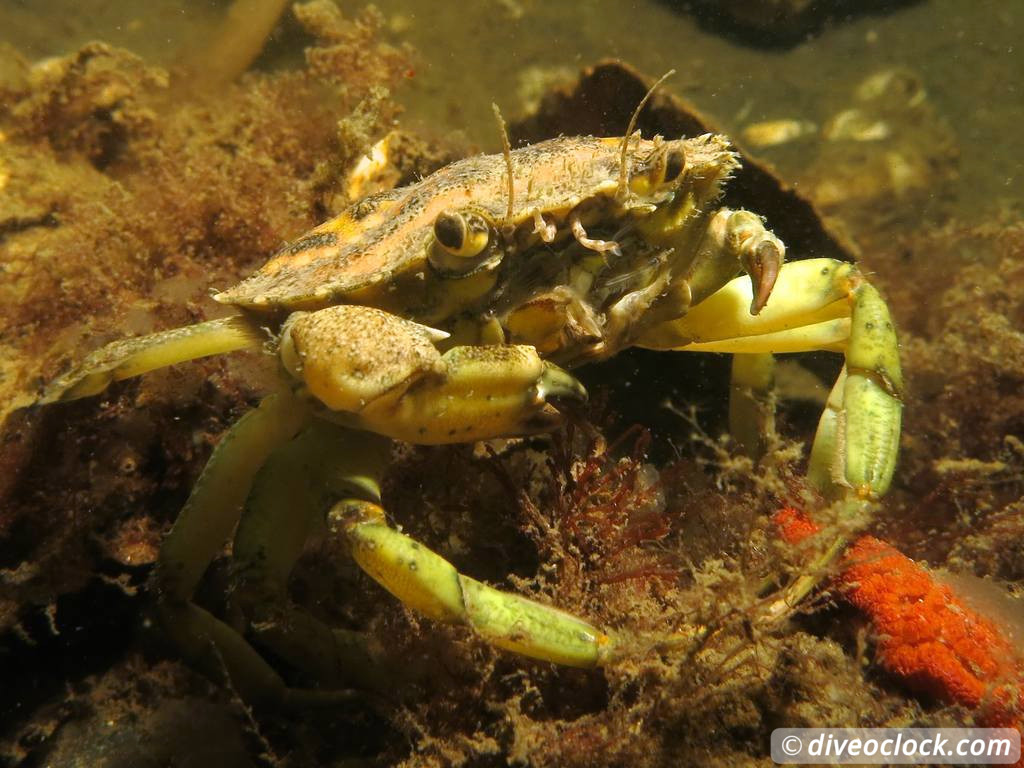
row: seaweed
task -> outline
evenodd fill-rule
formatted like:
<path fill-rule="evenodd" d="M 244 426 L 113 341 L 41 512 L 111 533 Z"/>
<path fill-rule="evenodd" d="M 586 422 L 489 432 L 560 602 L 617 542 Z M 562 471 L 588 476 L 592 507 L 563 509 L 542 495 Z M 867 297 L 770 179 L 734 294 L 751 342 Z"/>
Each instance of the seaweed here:
<path fill-rule="evenodd" d="M 3 635 L 4 717 L 8 754 L 20 754 L 19 717 L 60 688 L 62 673 L 80 679 L 103 666 L 108 654 L 96 654 L 73 672 L 45 661 L 70 649 L 64 615 L 75 615 L 83 602 L 97 615 L 124 615 L 122 593 L 132 608 L 130 621 L 115 633 L 104 621 L 86 622 L 77 638 L 90 637 L 84 647 L 122 649 L 139 621 L 137 592 L 164 527 L 174 515 L 219 433 L 250 404 L 273 374 L 258 357 L 225 360 L 169 372 L 114 390 L 105 398 L 51 411 L 17 410 L 33 401 L 36 388 L 88 349 L 119 336 L 190 322 L 224 312 L 208 296 L 209 286 L 228 285 L 340 203 L 329 175 L 316 175 L 322 163 L 345 169 L 390 127 L 397 109 L 386 90 L 402 79 L 406 64 L 400 49 L 380 58 L 364 55 L 374 27 L 334 15 L 313 28 L 330 39 L 307 38 L 315 67 L 247 75 L 238 82 L 193 92 L 177 87 L 181 74 L 150 66 L 132 52 L 93 42 L 66 56 L 30 64 L 9 48 L 3 49 L 0 172 L 5 190 L 0 210 L 0 264 L 6 276 L 0 287 L 3 369 L 0 379 L 0 417 L 5 418 L 0 463 L 4 468 L 0 520 L 0 631 Z M 338 124 L 357 114 L 361 131 L 338 131 Z M 90 590 L 96 579 L 118 585 L 113 591 Z M 344 56 L 347 45 L 360 50 Z"/>

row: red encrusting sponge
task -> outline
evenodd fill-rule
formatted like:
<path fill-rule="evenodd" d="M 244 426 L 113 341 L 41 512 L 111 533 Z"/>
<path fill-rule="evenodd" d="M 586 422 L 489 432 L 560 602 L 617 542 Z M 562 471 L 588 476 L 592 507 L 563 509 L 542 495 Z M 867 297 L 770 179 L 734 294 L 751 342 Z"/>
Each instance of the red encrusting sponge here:
<path fill-rule="evenodd" d="M 978 725 L 990 727 L 1014 727 L 1024 732 L 1024 659 L 996 623 L 974 611 L 947 585 L 940 583 L 924 568 L 875 536 L 862 536 L 845 552 L 835 584 L 838 592 L 868 617 L 875 631 L 879 664 L 918 692 L 975 709 Z M 781 538 L 789 544 L 798 544 L 820 531 L 820 527 L 800 511 L 789 507 L 778 510 L 773 519 Z"/>

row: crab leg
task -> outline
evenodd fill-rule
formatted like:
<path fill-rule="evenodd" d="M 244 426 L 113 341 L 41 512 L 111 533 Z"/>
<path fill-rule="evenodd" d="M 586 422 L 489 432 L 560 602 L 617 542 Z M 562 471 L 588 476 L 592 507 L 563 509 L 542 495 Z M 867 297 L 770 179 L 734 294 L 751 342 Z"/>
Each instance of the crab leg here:
<path fill-rule="evenodd" d="M 217 445 L 186 503 L 161 547 L 157 568 L 157 578 L 164 598 L 174 601 L 190 600 L 207 567 L 221 549 L 237 523 L 254 477 L 274 449 L 290 440 L 309 420 L 308 405 L 289 391 L 284 389 L 265 398 L 258 408 L 246 414 L 231 427 Z"/>
<path fill-rule="evenodd" d="M 499 591 L 458 572 L 452 564 L 420 543 L 388 526 L 381 508 L 369 502 L 345 501 L 336 505 L 329 515 L 329 527 L 346 537 L 356 561 L 370 576 L 409 607 L 432 619 L 465 625 L 495 646 L 530 657 L 569 666 L 588 667 L 601 666 L 611 659 L 615 645 L 611 637 L 583 620 L 563 611 L 518 595 Z"/>
<path fill-rule="evenodd" d="M 774 393 L 775 363 L 774 356 L 769 353 L 751 354 L 733 354 L 731 374 L 731 388 L 729 404 L 729 422 L 731 434 L 747 455 L 758 458 L 764 453 L 766 438 L 775 432 L 775 402 Z"/>
<path fill-rule="evenodd" d="M 311 419 L 308 402 L 285 389 L 264 399 L 257 409 L 246 414 L 221 439 L 177 521 L 161 547 L 155 578 L 159 598 L 158 611 L 163 627 L 184 657 L 214 680 L 226 675 L 246 703 L 261 705 L 333 705 L 352 697 L 352 692 L 344 689 L 312 690 L 287 687 L 281 677 L 237 629 L 191 601 L 201 577 L 237 524 L 233 551 L 236 560 L 234 602 L 246 612 L 261 643 L 329 685 L 338 682 L 344 672 L 366 689 L 382 685 L 363 647 L 349 632 L 333 631 L 308 614 L 288 604 L 285 592 L 288 575 L 310 532 L 323 526 L 320 490 L 378 495 L 377 471 L 383 460 L 381 446 L 388 442 L 374 436 L 361 436 L 361 441 L 337 440 L 340 427 L 316 422 L 294 440 Z"/>
<path fill-rule="evenodd" d="M 199 358 L 259 346 L 267 339 L 246 317 L 236 315 L 193 325 L 114 342 L 103 347 L 86 357 L 76 368 L 52 382 L 39 400 L 39 404 L 72 400 L 97 394 L 105 389 L 111 382 L 137 376 L 156 369 Z"/>
<path fill-rule="evenodd" d="M 155 578 L 160 599 L 159 614 L 166 631 L 185 656 L 214 678 L 225 670 L 244 698 L 252 702 L 280 701 L 285 695 L 285 687 L 279 676 L 234 629 L 191 601 L 201 577 L 237 524 L 254 477 L 276 447 L 289 441 L 309 419 L 308 406 L 287 389 L 265 398 L 258 408 L 246 414 L 224 435 L 212 454 L 189 499 L 161 547 Z"/>
<path fill-rule="evenodd" d="M 380 498 L 379 480 L 390 454 L 390 439 L 366 433 L 357 433 L 317 419 L 295 439 L 275 451 L 256 475 L 233 541 L 231 606 L 242 613 L 255 636 L 255 641 L 326 687 L 336 688 L 343 683 L 356 683 L 363 689 L 383 687 L 383 680 L 356 633 L 334 630 L 290 601 L 287 590 L 289 576 L 309 537 L 323 530 L 327 499 L 354 495 L 375 500 Z"/>
<path fill-rule="evenodd" d="M 846 357 L 845 375 L 837 384 L 821 422 L 812 451 L 811 480 L 831 494 L 866 499 L 878 498 L 889 488 L 897 457 L 901 418 L 903 381 L 899 361 L 897 337 L 885 302 L 854 266 L 827 258 L 787 263 L 781 270 L 770 301 L 757 316 L 750 315 L 751 282 L 745 277 L 735 279 L 680 318 L 653 326 L 642 333 L 638 345 L 657 349 L 758 354 L 826 350 L 843 352 Z"/>

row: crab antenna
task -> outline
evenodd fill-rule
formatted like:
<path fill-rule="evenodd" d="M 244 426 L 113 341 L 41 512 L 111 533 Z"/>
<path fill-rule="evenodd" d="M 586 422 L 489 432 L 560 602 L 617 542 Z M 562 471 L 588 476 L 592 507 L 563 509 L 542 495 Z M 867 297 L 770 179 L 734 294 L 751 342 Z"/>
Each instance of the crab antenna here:
<path fill-rule="evenodd" d="M 505 122 L 497 104 L 492 102 L 492 107 L 503 141 L 503 151 L 506 164 L 508 183 L 508 205 L 505 220 L 502 228 L 505 230 L 510 227 L 513 220 L 514 208 L 514 189 L 513 168 L 510 142 Z"/>
<path fill-rule="evenodd" d="M 639 103 L 631 116 L 626 132 L 623 138 L 620 158 L 619 181 L 615 199 L 620 201 L 625 199 L 627 192 L 628 176 L 626 163 L 628 144 L 634 129 L 640 113 L 658 87 L 667 79 L 675 73 L 676 69 L 670 69 L 653 84 Z"/>

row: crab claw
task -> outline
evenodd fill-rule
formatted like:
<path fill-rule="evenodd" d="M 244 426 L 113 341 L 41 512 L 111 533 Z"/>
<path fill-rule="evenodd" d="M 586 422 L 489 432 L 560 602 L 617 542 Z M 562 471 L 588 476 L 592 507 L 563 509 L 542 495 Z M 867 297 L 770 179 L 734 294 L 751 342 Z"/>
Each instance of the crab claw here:
<path fill-rule="evenodd" d="M 711 248 L 719 247 L 725 257 L 723 264 L 740 266 L 750 278 L 752 298 L 749 309 L 750 316 L 757 316 L 765 307 L 769 299 L 785 259 L 786 248 L 783 242 L 764 226 L 763 220 L 757 215 L 745 210 L 722 209 L 713 217 L 708 229 Z"/>
<path fill-rule="evenodd" d="M 585 403 L 588 398 L 588 393 L 581 383 L 574 377 L 561 368 L 551 363 L 544 362 L 544 369 L 538 380 L 537 387 L 538 397 L 545 401 L 552 400 L 558 400 L 569 403 Z"/>
<path fill-rule="evenodd" d="M 751 280 L 753 296 L 750 307 L 750 315 L 757 316 L 767 303 L 775 284 L 784 259 L 784 251 L 779 241 L 774 236 L 766 232 L 766 237 L 758 242 L 755 246 L 745 251 L 744 256 L 745 268 Z"/>

